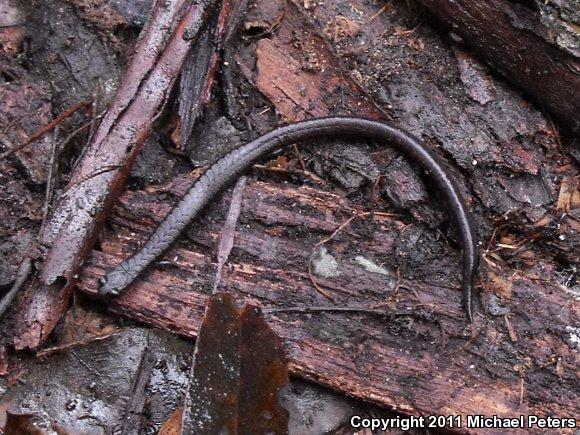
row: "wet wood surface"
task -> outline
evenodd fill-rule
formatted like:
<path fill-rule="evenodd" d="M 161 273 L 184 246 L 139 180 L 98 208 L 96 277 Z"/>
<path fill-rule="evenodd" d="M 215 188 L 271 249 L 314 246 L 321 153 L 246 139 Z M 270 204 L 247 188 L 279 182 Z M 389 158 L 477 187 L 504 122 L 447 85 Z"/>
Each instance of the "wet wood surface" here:
<path fill-rule="evenodd" d="M 156 3 L 151 18 L 136 46 L 136 52 L 119 86 L 116 96 L 79 161 L 63 194 L 44 223 L 38 240 L 39 252 L 32 248 L 29 255 L 37 260 L 39 272 L 27 285 L 20 295 L 19 323 L 15 330 L 14 346 L 18 349 L 36 348 L 44 342 L 68 307 L 75 283 L 77 272 L 86 255 L 90 251 L 112 205 L 122 190 L 132 165 L 151 132 L 152 125 L 178 76 L 190 45 L 182 36 L 187 29 L 194 35 L 199 32 L 216 2 L 207 1 L 194 6 L 176 0 L 166 4 Z"/>
<path fill-rule="evenodd" d="M 407 225 L 395 219 L 377 216 L 353 221 L 336 240 L 325 245 L 326 255 L 314 257 L 314 280 L 333 295 L 334 304 L 316 292 L 308 275 L 308 264 L 314 246 L 354 214 L 365 211 L 340 196 L 314 188 L 250 182 L 246 190 L 233 253 L 222 279 L 222 286 L 237 293 L 239 298 L 260 302 L 270 323 L 286 344 L 293 373 L 342 392 L 405 412 L 420 414 L 480 414 L 504 416 L 531 414 L 575 415 L 576 354 L 570 346 L 568 326 L 577 323 L 578 310 L 562 290 L 521 279 L 513 283 L 507 313 L 496 316 L 478 314 L 473 328 L 467 328 L 457 288 L 457 253 L 450 249 L 431 266 L 434 281 L 446 274 L 448 285 L 402 279 L 398 288 L 396 274 L 385 265 L 396 252 L 398 242 Z M 172 250 L 137 285 L 112 305 L 113 311 L 154 326 L 195 338 L 212 282 L 215 265 L 212 255 L 228 201 L 223 200 L 193 225 L 186 239 Z M 125 194 L 113 218 L 115 232 L 100 243 L 82 277 L 82 292 L 95 294 L 97 278 L 138 246 L 171 206 L 166 188 Z M 302 306 L 370 306 L 380 304 L 388 315 L 381 317 L 362 314 L 320 313 L 268 313 L 268 309 Z M 319 271 L 328 263 L 336 262 L 335 277 Z M 172 193 L 182 193 L 188 179 L 168 187 Z"/>
<path fill-rule="evenodd" d="M 569 1 L 555 2 L 517 2 L 507 0 L 420 0 L 424 6 L 454 32 L 458 34 L 498 71 L 539 101 L 560 119 L 562 123 L 575 132 L 580 128 L 578 117 L 580 113 L 580 104 L 577 98 L 569 98 L 570 92 L 577 94 L 580 90 L 580 53 L 578 45 L 579 39 L 573 10 L 578 8 Z"/>
<path fill-rule="evenodd" d="M 337 112 L 392 119 L 425 139 L 457 164 L 455 173 L 470 198 L 484 246 L 496 243 L 495 225 L 508 242 L 511 232 L 526 240 L 527 272 L 517 270 L 522 258 L 491 250 L 483 267 L 479 315 L 474 326 L 468 327 L 460 305 L 458 252 L 435 229 L 446 217 L 410 167 L 384 148 L 365 148 L 362 157 L 347 143 L 317 153 L 318 143 L 299 151 L 316 168 L 316 161 L 335 162 L 341 170 L 330 169 L 329 176 L 339 180 L 340 187 L 306 177 L 277 178 L 266 172 L 255 173 L 265 181 L 251 181 L 246 189 L 232 256 L 223 274 L 222 286 L 244 298 L 261 303 L 274 330 L 285 340 L 293 373 L 344 393 L 410 414 L 483 414 L 509 417 L 522 414 L 573 416 L 577 359 L 572 338 L 579 308 L 548 271 L 552 263 L 539 253 L 545 249 L 573 261 L 574 219 L 561 220 L 564 240 L 548 232 L 559 212 L 547 198 L 558 196 L 561 177 L 544 177 L 543 173 L 566 174 L 570 170 L 546 119 L 490 74 L 466 49 L 458 48 L 438 53 L 439 59 L 431 63 L 428 50 L 439 50 L 437 37 L 427 28 L 404 28 L 399 23 L 407 21 L 393 5 L 382 7 L 362 1 L 350 10 L 339 4 L 307 11 L 295 3 L 263 2 L 245 20 L 260 29 L 275 30 L 271 36 L 243 47 L 236 58 L 246 79 L 260 90 L 285 122 Z M 229 202 L 228 195 L 194 223 L 186 236 L 127 294 L 112 304 L 113 312 L 187 336 L 195 337 L 215 272 L 216 243 Z M 184 176 L 170 184 L 127 193 L 115 211 L 111 231 L 105 235 L 83 274 L 81 291 L 94 296 L 97 277 L 137 249 L 194 177 Z M 347 312 L 272 312 L 299 307 L 362 307 L 382 308 L 386 314 Z M 372 85 L 379 74 L 387 74 L 399 89 L 390 91 L 388 105 Z M 268 112 L 256 109 L 250 116 L 262 132 L 273 128 Z M 343 165 L 368 181 L 348 184 Z M 505 229 L 502 216 L 512 208 L 519 209 Z M 394 33 L 375 50 L 374 37 Z M 368 214 L 392 209 L 396 205 L 395 216 Z M 459 73 L 447 69 L 446 61 L 458 63 Z M 333 296 L 331 301 L 317 291 L 316 286 Z M 507 177 L 498 167 L 515 171 Z M 380 168 L 384 184 L 375 179 Z M 574 207 L 570 196 L 564 209 Z M 338 234 L 321 245 L 340 227 Z"/>
<path fill-rule="evenodd" d="M 577 415 L 578 377 L 578 303 L 574 297 L 580 241 L 580 198 L 577 166 L 566 148 L 566 140 L 542 109 L 488 68 L 466 45 L 459 44 L 410 3 L 365 1 L 293 2 L 264 0 L 253 3 L 240 29 L 244 37 L 230 52 L 237 88 L 215 89 L 201 123 L 210 133 L 205 141 L 194 135 L 197 149 L 219 157 L 215 136 L 228 134 L 220 104 L 243 99 L 238 115 L 251 121 L 257 132 L 267 132 L 281 123 L 323 115 L 352 114 L 390 120 L 418 136 L 446 160 L 471 206 L 483 252 L 476 322 L 469 327 L 462 312 L 459 276 L 460 258 L 453 232 L 435 193 L 408 161 L 385 147 L 341 141 L 306 144 L 254 173 L 245 192 L 232 255 L 224 268 L 221 289 L 234 291 L 238 299 L 261 304 L 269 323 L 285 342 L 292 374 L 407 414 L 481 414 L 508 417 L 529 414 L 569 417 Z M 216 271 L 216 245 L 230 202 L 226 193 L 192 224 L 186 235 L 125 295 L 109 306 L 114 314 L 191 338 L 196 337 Z M 165 152 L 182 146 L 169 121 L 143 151 L 139 164 L 79 277 L 79 291 L 95 298 L 98 277 L 138 249 L 197 175 L 185 157 Z M 2 231 L 18 247 L 40 226 L 38 198 L 28 199 L 26 176 L 29 166 L 42 181 L 46 151 L 17 153 L 18 165 L 2 160 Z M 21 119 L 9 134 L 15 144 L 51 120 L 50 111 L 64 112 L 58 101 L 81 102 L 91 96 L 71 91 L 40 98 L 36 87 L 17 77 L 3 88 L 5 116 L 0 118 L 2 126 Z M 43 314 L 45 329 L 31 328 L 16 347 L 38 346 L 59 319 Z M 16 307 L 4 324 L 5 346 L 14 347 L 14 318 L 23 314 Z M 13 270 L 25 248 L 1 247 Z M 59 78 L 58 65 L 47 61 L 49 49 L 33 58 Z M 67 297 L 51 294 L 61 312 L 68 307 Z M 19 96 L 42 103 L 41 110 L 31 110 Z M 50 313 L 37 294 L 37 305 L 27 307 Z M 10 282 L 11 275 L 3 270 L 1 285 Z M 186 144 L 192 162 L 201 161 Z M 55 3 L 47 16 L 61 10 Z M 317 287 L 333 297 L 322 296 Z"/>

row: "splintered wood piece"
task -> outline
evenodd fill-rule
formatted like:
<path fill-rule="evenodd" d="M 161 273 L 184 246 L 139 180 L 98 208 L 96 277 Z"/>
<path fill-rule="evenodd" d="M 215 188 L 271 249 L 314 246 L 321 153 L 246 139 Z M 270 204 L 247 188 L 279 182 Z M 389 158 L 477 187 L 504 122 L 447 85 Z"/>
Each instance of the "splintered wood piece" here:
<path fill-rule="evenodd" d="M 121 431 L 121 435 L 138 435 L 141 431 L 141 424 L 143 411 L 148 397 L 146 389 L 150 381 L 153 369 L 157 363 L 156 357 L 153 351 L 147 346 L 143 351 L 133 386 L 130 399 L 127 404 L 123 418 L 123 425 Z"/>
<path fill-rule="evenodd" d="M 180 140 L 176 145 L 178 149 L 184 150 L 195 125 L 201 115 L 204 107 L 208 105 L 211 99 L 212 90 L 220 65 L 220 58 L 219 54 L 223 47 L 224 42 L 237 26 L 242 17 L 248 0 L 224 0 L 220 10 L 212 20 L 212 24 L 207 26 L 202 32 L 196 44 L 190 51 L 185 61 L 179 87 Z"/>
<path fill-rule="evenodd" d="M 242 176 L 237 182 L 232 194 L 232 199 L 224 226 L 220 234 L 217 257 L 217 263 L 213 293 L 217 291 L 220 282 L 223 269 L 228 259 L 234 244 L 235 230 L 241 210 L 243 195 L 247 180 L 246 176 Z"/>

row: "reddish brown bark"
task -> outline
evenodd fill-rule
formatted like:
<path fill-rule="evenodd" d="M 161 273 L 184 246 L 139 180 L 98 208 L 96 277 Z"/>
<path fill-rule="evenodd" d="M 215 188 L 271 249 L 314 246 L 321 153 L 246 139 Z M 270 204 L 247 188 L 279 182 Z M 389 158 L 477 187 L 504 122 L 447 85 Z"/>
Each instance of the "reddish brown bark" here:
<path fill-rule="evenodd" d="M 575 354 L 567 327 L 577 323 L 579 311 L 564 292 L 554 287 L 537 285 L 525 279 L 516 280 L 506 301 L 509 313 L 496 316 L 479 314 L 471 332 L 467 332 L 455 278 L 449 287 L 404 279 L 395 290 L 395 273 L 378 265 L 395 254 L 402 234 L 411 231 L 404 223 L 385 217 L 367 218 L 351 224 L 334 241 L 324 245 L 339 264 L 340 275 L 326 278 L 315 274 L 316 282 L 334 295 L 334 305 L 315 291 L 307 273 L 313 247 L 343 223 L 349 217 L 364 210 L 342 197 L 316 189 L 250 182 L 246 190 L 233 253 L 221 286 L 238 293 L 238 297 L 260 302 L 273 329 L 284 339 L 293 373 L 350 395 L 411 414 L 478 414 L 508 416 L 527 414 L 570 416 L 575 415 Z M 189 240 L 170 250 L 162 261 L 111 306 L 114 311 L 142 322 L 194 338 L 213 282 L 214 262 L 211 257 L 222 225 L 215 212 L 226 214 L 228 197 L 206 218 L 193 224 Z M 81 280 L 83 293 L 96 294 L 96 278 L 133 251 L 170 208 L 163 189 L 124 195 L 113 221 L 117 231 L 102 242 L 102 252 L 95 252 Z M 384 317 L 352 313 L 268 313 L 269 308 L 304 306 L 371 306 L 379 304 L 388 313 Z M 445 260 L 434 261 L 430 268 L 433 277 L 442 273 L 456 275 L 458 254 L 448 250 Z M 167 187 L 174 193 L 184 192 L 188 179 Z"/>
<path fill-rule="evenodd" d="M 227 0 L 222 2 L 221 8 L 213 26 L 207 26 L 200 37 L 197 45 L 190 51 L 185 62 L 180 82 L 179 105 L 179 114 L 180 118 L 179 133 L 180 137 L 176 144 L 177 149 L 184 150 L 196 123 L 211 100 L 212 92 L 220 66 L 220 53 L 223 49 L 223 41 L 236 28 L 247 6 L 247 0 Z"/>
<path fill-rule="evenodd" d="M 277 107 L 285 122 L 294 122 L 301 119 L 326 116 L 340 112 L 346 114 L 362 114 L 372 118 L 390 119 L 388 111 L 373 101 L 364 88 L 346 71 L 336 57 L 332 48 L 322 36 L 313 30 L 315 25 L 292 3 L 288 3 L 285 7 L 283 19 L 272 38 L 261 39 L 256 46 L 256 70 L 251 74 L 245 69 L 247 77 L 256 83 L 257 88 Z M 240 62 L 249 68 L 249 59 L 241 59 Z M 295 34 L 296 29 L 300 29 L 299 36 Z"/>
<path fill-rule="evenodd" d="M 202 26 L 207 14 L 207 5 L 190 5 L 179 0 L 172 2 L 159 2 L 153 12 L 152 19 L 143 31 L 133 59 L 127 70 L 115 99 L 95 134 L 93 142 L 88 146 L 58 205 L 42 230 L 41 245 L 50 247 L 42 264 L 39 276 L 27 287 L 22 310 L 19 314 L 21 320 L 14 343 L 17 349 L 37 347 L 50 333 L 68 306 L 70 295 L 76 283 L 78 269 L 90 250 L 108 212 L 121 191 L 128 173 L 176 79 L 189 48 L 190 42 L 182 37 L 187 28 L 194 33 Z M 174 26 L 172 33 L 168 33 L 168 26 Z"/>

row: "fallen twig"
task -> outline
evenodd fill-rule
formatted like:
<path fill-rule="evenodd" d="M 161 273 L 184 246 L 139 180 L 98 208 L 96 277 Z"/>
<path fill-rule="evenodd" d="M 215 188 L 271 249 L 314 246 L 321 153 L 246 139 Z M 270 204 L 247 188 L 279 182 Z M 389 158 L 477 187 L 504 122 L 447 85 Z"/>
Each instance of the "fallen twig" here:
<path fill-rule="evenodd" d="M 54 180 L 56 176 L 57 170 L 58 161 L 57 156 L 59 151 L 58 136 L 58 132 L 59 130 L 57 126 L 54 131 L 52 142 L 52 146 L 48 172 L 46 180 L 45 199 L 43 207 L 43 222 L 45 221 L 48 215 L 53 192 Z"/>
<path fill-rule="evenodd" d="M 2 317 L 5 312 L 12 302 L 24 283 L 28 277 L 32 269 L 32 261 L 30 257 L 26 256 L 20 265 L 17 273 L 15 281 L 13 285 L 9 291 L 4 295 L 0 301 L 0 317 Z"/>
<path fill-rule="evenodd" d="M 63 121 L 75 113 L 82 108 L 90 104 L 89 102 L 82 102 L 73 106 L 58 116 L 46 126 L 42 127 L 32 134 L 28 140 L 20 144 L 0 155 L 0 160 L 5 158 L 21 150 L 27 146 L 41 138 L 52 130 Z"/>
<path fill-rule="evenodd" d="M 318 184 L 324 184 L 324 180 L 319 177 L 311 172 L 307 170 L 306 171 L 302 170 L 296 170 L 277 167 L 268 166 L 259 164 L 257 164 L 252 167 L 255 169 L 272 172 L 297 176 L 301 176 L 309 179 Z"/>
<path fill-rule="evenodd" d="M 121 431 L 121 435 L 138 435 L 141 431 L 141 419 L 147 398 L 148 398 L 146 388 L 150 381 L 153 369 L 157 363 L 155 354 L 148 345 L 143 351 L 133 385 L 130 399 L 127 404 L 123 418 L 123 425 Z"/>
<path fill-rule="evenodd" d="M 229 60 L 227 56 L 227 47 L 231 47 L 231 40 L 240 23 L 247 5 L 247 0 L 223 0 L 220 12 L 215 17 L 213 26 L 208 26 L 200 37 L 199 42 L 189 53 L 185 62 L 180 83 L 179 106 L 179 113 L 181 120 L 180 143 L 176 144 L 178 149 L 184 149 L 193 131 L 193 127 L 201 114 L 203 109 L 209 102 L 211 98 L 211 92 L 219 69 L 221 52 L 224 44 L 226 47 L 224 56 L 228 61 L 222 63 L 226 85 L 231 87 L 229 81 L 231 74 L 229 70 Z M 227 105 L 229 94 L 225 94 Z M 228 92 L 234 90 L 228 88 Z"/>
<path fill-rule="evenodd" d="M 338 307 L 316 306 L 310 307 L 299 307 L 277 308 L 271 308 L 263 309 L 264 313 L 272 314 L 279 313 L 298 313 L 303 314 L 326 313 L 355 313 L 389 318 L 398 317 L 414 317 L 439 323 L 439 321 L 434 317 L 425 312 L 416 312 L 408 310 L 389 311 L 376 309 L 372 307 L 352 306 Z"/>

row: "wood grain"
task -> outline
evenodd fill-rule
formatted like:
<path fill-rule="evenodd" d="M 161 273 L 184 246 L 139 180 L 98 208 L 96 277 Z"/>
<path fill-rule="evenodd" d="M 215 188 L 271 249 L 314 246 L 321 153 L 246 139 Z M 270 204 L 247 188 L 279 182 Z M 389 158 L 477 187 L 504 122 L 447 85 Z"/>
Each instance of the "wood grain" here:
<path fill-rule="evenodd" d="M 389 273 L 388 258 L 395 255 L 406 227 L 405 223 L 385 216 L 356 220 L 325 247 L 337 264 L 338 275 L 331 277 L 315 276 L 318 284 L 333 294 L 336 306 L 385 304 L 385 310 L 398 315 L 381 317 L 358 314 L 330 313 L 306 314 L 268 312 L 269 308 L 334 305 L 316 292 L 308 276 L 308 263 L 313 246 L 331 233 L 349 217 L 366 210 L 339 195 L 305 186 L 277 185 L 253 181 L 247 187 L 230 263 L 224 272 L 222 285 L 237 293 L 240 299 L 258 302 L 264 307 L 270 325 L 284 339 L 294 374 L 342 392 L 404 412 L 416 414 L 478 414 L 508 416 L 526 414 L 574 416 L 576 412 L 577 374 L 576 357 L 566 327 L 577 324 L 578 308 L 561 289 L 520 280 L 513 283 L 508 315 L 479 314 L 472 329 L 467 328 L 461 309 L 458 285 L 458 253 L 448 249 L 431 263 L 431 275 L 422 281 L 402 279 L 400 289 L 393 291 L 394 275 Z M 227 209 L 227 197 L 214 205 L 190 230 L 186 239 L 168 252 L 163 260 L 111 306 L 114 311 L 150 325 L 195 338 L 212 282 L 215 265 L 213 254 L 222 219 Z M 95 251 L 81 279 L 81 291 L 95 295 L 97 278 L 145 240 L 150 230 L 171 208 L 170 192 L 181 195 L 189 180 L 183 178 L 169 186 L 125 194 L 113 218 L 115 232 L 101 241 L 101 251 Z M 361 266 L 361 257 L 377 265 L 376 269 Z M 440 275 L 447 276 L 448 286 L 434 284 Z"/>

